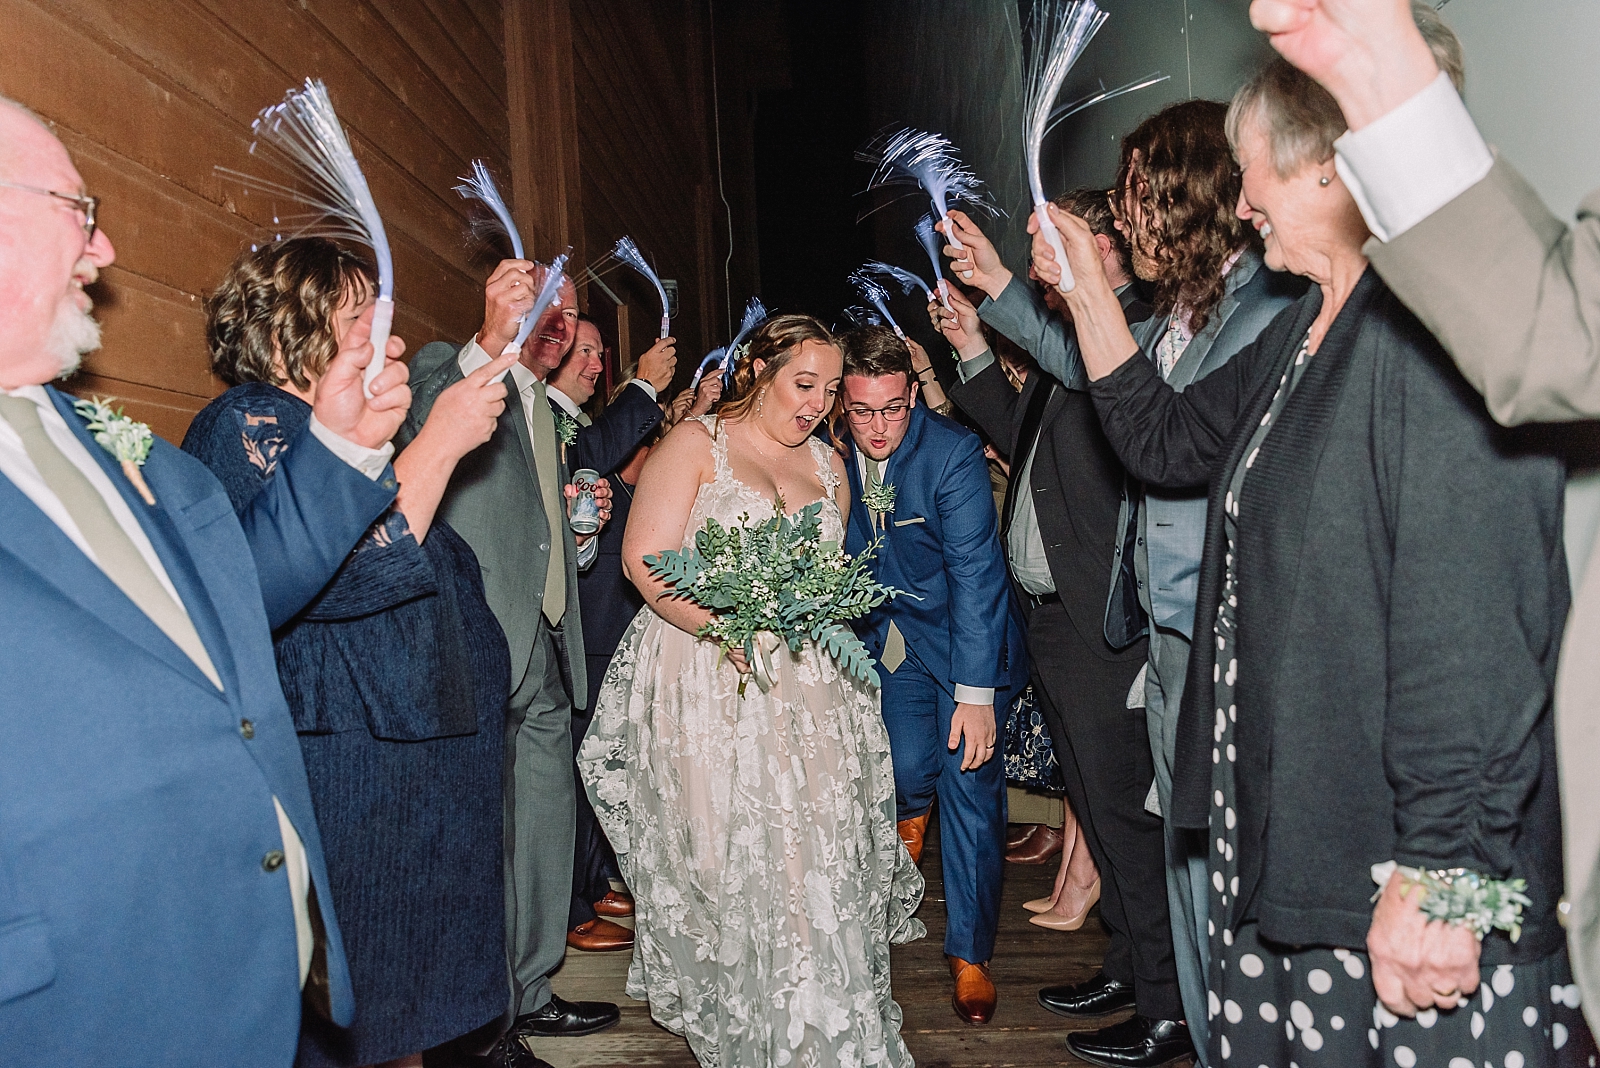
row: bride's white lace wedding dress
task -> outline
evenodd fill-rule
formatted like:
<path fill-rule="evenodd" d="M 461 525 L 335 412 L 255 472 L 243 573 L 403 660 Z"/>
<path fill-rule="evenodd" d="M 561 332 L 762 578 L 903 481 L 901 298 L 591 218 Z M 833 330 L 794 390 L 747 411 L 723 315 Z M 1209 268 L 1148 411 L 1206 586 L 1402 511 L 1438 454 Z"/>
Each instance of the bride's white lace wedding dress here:
<path fill-rule="evenodd" d="M 890 995 L 890 947 L 926 934 L 914 913 L 925 887 L 896 833 L 893 773 L 876 692 L 844 674 L 810 642 L 795 656 L 780 647 L 777 684 L 765 694 L 752 682 L 740 698 L 737 673 L 712 643 L 697 639 L 644 608 L 621 643 L 605 678 L 579 759 L 580 772 L 636 902 L 636 947 L 626 986 L 630 997 L 648 1000 L 653 1019 L 687 1039 L 702 1065 L 747 1068 L 762 1066 L 910 1066 L 913 1062 L 900 1037 L 901 1011 Z M 708 416 L 716 474 L 698 490 L 685 543 L 712 517 L 727 525 L 771 518 L 775 505 L 731 474 L 724 430 Z M 824 538 L 844 538 L 826 445 L 812 440 L 819 478 L 828 491 L 821 514 Z"/>

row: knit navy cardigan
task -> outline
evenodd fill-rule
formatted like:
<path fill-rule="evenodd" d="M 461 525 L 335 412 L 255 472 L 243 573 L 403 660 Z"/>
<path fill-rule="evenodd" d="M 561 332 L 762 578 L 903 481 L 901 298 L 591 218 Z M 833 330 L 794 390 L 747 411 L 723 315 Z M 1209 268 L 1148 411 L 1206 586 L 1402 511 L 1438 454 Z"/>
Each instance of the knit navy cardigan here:
<path fill-rule="evenodd" d="M 1429 869 L 1460 867 L 1528 880 L 1531 902 L 1519 943 L 1497 933 L 1484 941 L 1483 964 L 1537 961 L 1563 943 L 1554 912 L 1562 886 L 1559 811 L 1551 702 L 1558 650 L 1570 597 L 1562 540 L 1564 469 L 1560 459 L 1534 451 L 1524 435 L 1498 426 L 1434 339 L 1369 268 L 1341 310 L 1244 481 L 1238 516 L 1237 808 L 1242 880 L 1227 923 L 1259 922 L 1262 935 L 1279 943 L 1363 948 L 1371 917 L 1371 864 L 1387 860 Z M 1132 475 L 1159 486 L 1210 485 L 1193 652 L 1180 716 L 1172 819 L 1183 828 L 1205 829 L 1213 803 L 1215 643 L 1211 636 L 1224 581 L 1227 547 L 1221 503 L 1251 437 L 1323 302 L 1316 286 L 1228 364 L 1176 394 L 1144 359 L 1133 359 L 1090 387 L 1109 439 Z"/>

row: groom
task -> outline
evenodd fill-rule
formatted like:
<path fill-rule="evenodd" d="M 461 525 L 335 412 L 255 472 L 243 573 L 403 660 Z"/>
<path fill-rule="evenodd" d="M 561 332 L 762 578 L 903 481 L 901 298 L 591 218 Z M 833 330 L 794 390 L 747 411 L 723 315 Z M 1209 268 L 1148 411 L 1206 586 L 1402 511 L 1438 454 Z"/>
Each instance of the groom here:
<path fill-rule="evenodd" d="M 996 994 L 988 969 L 997 930 L 1006 820 L 1005 785 L 996 728 L 1029 675 L 1022 634 L 1011 599 L 988 472 L 977 436 L 919 404 L 908 346 L 886 327 L 863 327 L 844 336 L 843 409 L 852 436 L 846 466 L 853 494 L 845 547 L 853 557 L 879 537 L 883 538 L 870 567 L 879 581 L 906 592 L 859 621 L 856 630 L 880 664 L 882 712 L 892 747 L 900 835 L 917 862 L 934 798 L 939 799 L 941 850 L 947 906 L 945 949 L 956 984 L 952 1002 L 957 1015 L 971 1023 L 985 1023 L 993 1016 Z"/>

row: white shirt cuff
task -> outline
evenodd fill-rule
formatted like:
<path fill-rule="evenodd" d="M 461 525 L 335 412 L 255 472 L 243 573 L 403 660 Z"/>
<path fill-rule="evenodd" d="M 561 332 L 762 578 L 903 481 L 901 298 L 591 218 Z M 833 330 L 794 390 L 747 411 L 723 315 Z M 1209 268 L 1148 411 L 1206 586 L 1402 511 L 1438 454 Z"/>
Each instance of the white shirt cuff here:
<path fill-rule="evenodd" d="M 1447 75 L 1441 72 L 1431 84 L 1393 111 L 1359 131 L 1345 133 L 1335 142 L 1337 171 L 1357 203 L 1371 232 L 1382 241 L 1392 240 L 1434 213 L 1484 178 L 1494 164 L 1492 154 Z"/>
<path fill-rule="evenodd" d="M 577 558 L 577 566 L 580 571 L 586 570 L 592 566 L 598 554 L 599 546 L 599 536 L 590 537 L 586 543 L 578 547 Z"/>
<path fill-rule="evenodd" d="M 387 466 L 395 451 L 392 442 L 385 442 L 379 449 L 371 449 L 345 439 L 324 426 L 313 413 L 310 419 L 310 432 L 335 456 L 373 481 L 379 478 Z"/>
<path fill-rule="evenodd" d="M 468 375 L 491 361 L 492 357 L 479 345 L 475 337 L 463 347 L 458 356 L 458 364 L 464 376 Z"/>
<path fill-rule="evenodd" d="M 960 684 L 954 684 L 954 697 L 957 703 L 962 703 L 980 705 L 994 705 L 995 687 L 977 687 Z"/>
<path fill-rule="evenodd" d="M 659 401 L 659 395 L 657 389 L 648 381 L 641 378 L 636 378 L 631 380 L 630 384 L 638 387 L 646 393 L 652 401 Z"/>

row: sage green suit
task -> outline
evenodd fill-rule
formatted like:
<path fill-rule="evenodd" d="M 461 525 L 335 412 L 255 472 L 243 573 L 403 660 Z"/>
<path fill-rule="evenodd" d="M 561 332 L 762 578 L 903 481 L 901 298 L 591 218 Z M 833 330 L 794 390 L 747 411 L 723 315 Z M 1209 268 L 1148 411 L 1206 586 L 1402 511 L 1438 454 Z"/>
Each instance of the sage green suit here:
<path fill-rule="evenodd" d="M 1551 213 L 1530 186 L 1504 161 L 1497 161 L 1486 177 L 1426 219 L 1387 243 L 1369 241 L 1365 251 L 1383 278 L 1448 350 L 1467 379 L 1484 395 L 1493 418 L 1507 425 L 1600 418 L 1600 190 L 1590 193 L 1579 206 L 1577 226 L 1571 230 Z M 1573 968 L 1590 1022 L 1600 1027 L 1600 558 L 1592 554 L 1567 626 L 1556 693 L 1557 742 L 1561 773 L 1569 946 Z"/>
<path fill-rule="evenodd" d="M 511 655 L 511 696 L 507 708 L 505 826 L 507 949 L 513 987 L 513 1014 L 522 1015 L 544 1006 L 550 999 L 549 975 L 564 958 L 574 856 L 575 790 L 570 729 L 572 708 L 586 703 L 588 685 L 578 597 L 576 544 L 565 516 L 547 517 L 540 490 L 538 465 L 556 463 L 561 486 L 570 480 L 562 457 L 537 455 L 512 377 L 507 377 L 508 401 L 492 439 L 459 461 L 437 514 L 465 539 L 478 557 L 488 602 L 506 635 Z M 412 408 L 397 440 L 403 445 L 415 437 L 441 392 L 462 379 L 458 347 L 437 341 L 422 348 L 411 363 Z M 552 533 L 564 540 L 566 606 L 558 625 L 549 625 L 542 610 Z"/>

